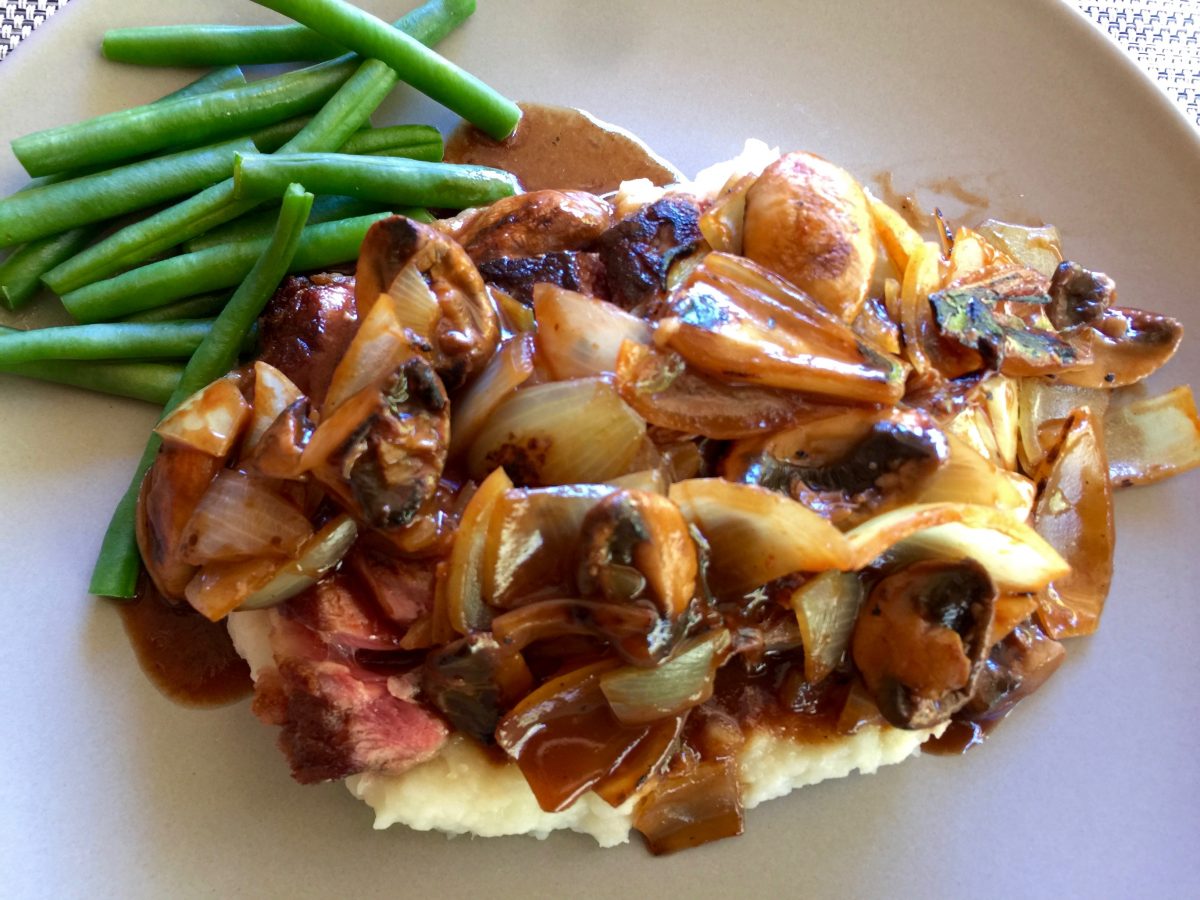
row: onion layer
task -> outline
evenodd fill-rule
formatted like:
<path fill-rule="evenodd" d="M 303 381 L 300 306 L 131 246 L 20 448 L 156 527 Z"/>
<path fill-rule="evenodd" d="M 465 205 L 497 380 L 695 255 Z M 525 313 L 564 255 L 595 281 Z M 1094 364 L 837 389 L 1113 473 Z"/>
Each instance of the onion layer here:
<path fill-rule="evenodd" d="M 281 414 L 304 396 L 298 387 L 278 368 L 259 360 L 254 363 L 254 387 L 253 412 L 249 430 L 242 449 L 243 458 L 256 447 L 263 435 Z"/>
<path fill-rule="evenodd" d="M 488 627 L 492 616 L 483 601 L 482 586 L 482 570 L 490 525 L 499 499 L 513 485 L 502 468 L 497 468 L 483 481 L 466 506 L 452 547 L 445 586 L 447 613 L 451 626 L 459 633 L 465 635 Z"/>
<path fill-rule="evenodd" d="M 563 380 L 610 374 L 616 371 L 618 353 L 623 341 L 628 340 L 641 344 L 649 343 L 652 329 L 644 320 L 628 313 L 613 304 L 549 284 L 537 284 L 533 291 L 538 350 L 545 364 L 556 380 Z"/>
<path fill-rule="evenodd" d="M 840 665 L 849 644 L 864 594 L 862 583 L 857 574 L 831 571 L 822 573 L 793 592 L 789 599 L 797 619 L 804 648 L 804 669 L 806 682 L 815 684 L 821 681 Z"/>
<path fill-rule="evenodd" d="M 475 478 L 496 467 L 504 466 L 513 477 L 526 484 L 554 485 L 603 482 L 626 472 L 645 432 L 645 422 L 624 403 L 610 384 L 600 379 L 583 379 L 539 384 L 521 390 L 502 403 L 481 430 L 467 455 L 468 468 Z"/>
<path fill-rule="evenodd" d="M 285 499 L 266 480 L 231 470 L 222 470 L 215 478 L 194 512 L 183 534 L 186 561 L 198 565 L 216 561 L 228 561 L 258 557 L 277 558 L 292 556 L 312 533 L 308 520 L 292 503 Z"/>
<path fill-rule="evenodd" d="M 1184 385 L 1160 395 L 1135 401 L 1111 411 L 1104 422 L 1104 441 L 1108 459 L 1109 477 L 1115 487 L 1152 483 L 1200 466 L 1200 419 L 1190 387 Z"/>
<path fill-rule="evenodd" d="M 498 406 L 519 387 L 528 380 L 534 369 L 534 336 L 530 333 L 521 333 L 506 342 L 495 354 L 473 382 L 456 397 L 452 412 L 450 453 L 455 455 L 468 448 Z"/>
<path fill-rule="evenodd" d="M 1037 480 L 1043 487 L 1034 515 L 1034 528 L 1071 564 L 1071 572 L 1054 580 L 1039 597 L 1039 618 L 1051 637 L 1058 638 L 1090 634 L 1096 630 L 1112 578 L 1115 535 L 1110 482 L 1098 417 L 1085 408 L 1072 414 L 1067 423 L 1061 441 L 1046 457 L 1036 473 Z"/>
<path fill-rule="evenodd" d="M 730 644 L 730 633 L 722 628 L 704 634 L 686 643 L 669 659 L 652 668 L 631 666 L 606 672 L 600 676 L 600 688 L 617 718 L 626 725 L 644 723 L 680 714 L 708 700 L 712 694 L 715 675 Z"/>
<path fill-rule="evenodd" d="M 709 542 L 711 550 L 710 585 L 719 595 L 739 595 L 787 574 L 851 568 L 850 548 L 841 532 L 826 520 L 789 497 L 752 485 L 738 484 L 716 478 L 687 480 L 670 486 L 669 496 Z"/>

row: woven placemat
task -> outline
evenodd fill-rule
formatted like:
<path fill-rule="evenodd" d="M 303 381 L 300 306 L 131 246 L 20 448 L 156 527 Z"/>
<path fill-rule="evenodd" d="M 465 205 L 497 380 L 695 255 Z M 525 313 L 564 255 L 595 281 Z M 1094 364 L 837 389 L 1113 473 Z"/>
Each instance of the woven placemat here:
<path fill-rule="evenodd" d="M 1073 1 L 1129 53 L 1153 76 L 1173 100 L 1200 126 L 1200 2 L 1196 0 L 1129 0 L 1119 3 L 1088 2 L 1084 0 Z M 0 0 L 0 61 L 15 48 L 18 44 L 69 0 Z"/>

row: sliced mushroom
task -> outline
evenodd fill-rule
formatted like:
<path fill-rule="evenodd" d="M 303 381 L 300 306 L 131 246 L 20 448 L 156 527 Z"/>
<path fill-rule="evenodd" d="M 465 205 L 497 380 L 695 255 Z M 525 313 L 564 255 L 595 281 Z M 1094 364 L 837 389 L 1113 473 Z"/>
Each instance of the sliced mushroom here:
<path fill-rule="evenodd" d="M 1183 325 L 1178 319 L 1134 309 L 1110 308 L 1099 318 L 1072 335 L 1072 342 L 1084 355 L 1091 356 L 1088 364 L 1058 375 L 1060 382 L 1081 387 L 1104 388 L 1124 387 L 1143 380 L 1164 365 L 1175 353 L 1183 337 Z"/>
<path fill-rule="evenodd" d="M 489 360 L 499 340 L 499 328 L 495 311 L 482 278 L 469 256 L 455 241 L 436 229 L 400 216 L 377 222 L 367 234 L 361 249 L 356 276 L 355 297 L 359 318 L 363 319 L 381 294 L 410 289 L 408 267 L 412 266 L 429 287 L 438 309 L 423 331 L 412 335 L 447 386 L 452 389 L 464 383 Z"/>
<path fill-rule="evenodd" d="M 871 516 L 914 500 L 923 484 L 947 461 L 949 453 L 946 438 L 929 415 L 919 410 L 881 411 L 834 407 L 818 412 L 807 422 L 769 436 L 738 441 L 724 464 L 724 477 L 785 493 L 842 527 L 851 527 Z"/>
<path fill-rule="evenodd" d="M 418 356 L 401 364 L 389 378 L 368 387 L 346 400 L 317 428 L 305 452 L 316 478 L 361 519 L 378 529 L 396 529 L 411 524 L 426 503 L 435 496 L 446 459 L 449 436 L 450 407 L 445 388 L 430 364 Z"/>
<path fill-rule="evenodd" d="M 539 190 L 504 198 L 481 210 L 466 220 L 455 237 L 474 262 L 480 264 L 506 257 L 533 257 L 560 251 L 584 250 L 590 247 L 613 224 L 613 208 L 607 201 L 593 194 L 582 191 Z"/>
<path fill-rule="evenodd" d="M 1049 290 L 1050 303 L 1047 308 L 1047 314 L 1054 327 L 1061 333 L 1098 321 L 1109 307 L 1115 295 L 1115 283 L 1104 273 L 1093 272 L 1074 262 L 1064 261 L 1055 269 Z"/>
<path fill-rule="evenodd" d="M 971 698 L 989 650 L 988 641 L 998 590 L 984 569 L 972 560 L 953 561 L 927 560 L 910 565 L 882 578 L 872 589 L 856 623 L 852 644 L 853 660 L 886 719 L 896 727 L 908 729 L 928 728 L 946 721 Z"/>
<path fill-rule="evenodd" d="M 439 648 L 428 656 L 421 671 L 421 694 L 448 719 L 455 729 L 486 745 L 495 743 L 494 732 L 500 720 L 533 686 L 533 679 L 520 653 L 498 643 L 489 633 L 476 633 Z"/>
<path fill-rule="evenodd" d="M 676 504 L 661 495 L 621 489 L 606 496 L 587 514 L 581 527 L 579 585 L 584 596 L 601 595 L 613 603 L 631 603 L 645 597 L 653 601 L 661 614 L 671 620 L 679 620 L 688 609 L 696 589 L 699 559 L 686 521 Z"/>
<path fill-rule="evenodd" d="M 613 302 L 627 309 L 644 306 L 658 298 L 667 286 L 667 275 L 673 261 L 688 255 L 701 246 L 702 236 L 699 225 L 700 212 L 694 200 L 688 196 L 669 194 L 645 206 L 616 224 L 599 238 L 598 248 L 606 270 Z"/>
<path fill-rule="evenodd" d="M 788 153 L 766 169 L 746 195 L 743 244 L 746 256 L 787 279 L 845 321 L 853 321 L 864 301 L 876 263 L 876 234 L 868 201 L 860 186 L 849 173 L 819 157 L 803 152 Z"/>

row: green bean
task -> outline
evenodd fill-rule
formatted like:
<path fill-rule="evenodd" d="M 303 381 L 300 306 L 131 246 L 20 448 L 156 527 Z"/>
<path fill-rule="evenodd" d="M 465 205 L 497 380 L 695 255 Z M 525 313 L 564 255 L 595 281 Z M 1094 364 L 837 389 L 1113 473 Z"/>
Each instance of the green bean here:
<path fill-rule="evenodd" d="M 342 48 L 304 26 L 292 24 L 280 26 L 183 25 L 114 29 L 105 33 L 102 46 L 103 54 L 110 60 L 133 64 L 157 66 L 208 66 L 236 63 L 248 65 L 324 60 L 345 52 Z M 455 27 L 472 14 L 475 7 L 475 0 L 443 0 L 437 5 L 453 10 L 456 18 L 451 27 Z"/>
<path fill-rule="evenodd" d="M 30 175 L 34 176 L 119 161 L 180 144 L 193 145 L 256 129 L 322 106 L 358 67 L 355 60 L 340 59 L 244 85 L 110 113 L 85 121 L 25 135 L 12 141 L 12 150 Z"/>
<path fill-rule="evenodd" d="M 265 238 L 271 233 L 278 215 L 278 203 L 270 207 L 261 209 L 211 230 L 186 243 L 183 248 L 189 253 L 220 245 Z M 341 196 L 317 196 L 308 220 L 308 226 L 376 213 L 386 209 L 379 204 Z M 400 210 L 407 215 L 412 211 Z"/>
<path fill-rule="evenodd" d="M 90 228 L 79 228 L 33 241 L 17 249 L 0 264 L 0 304 L 10 310 L 20 309 L 32 300 L 40 287 L 40 278 L 48 270 L 79 252 L 91 239 L 94 231 Z"/>
<path fill-rule="evenodd" d="M 106 361 L 63 361 L 56 360 L 0 366 L 0 374 L 10 375 L 73 386 L 96 392 L 154 403 L 161 406 L 169 397 L 177 385 L 184 366 L 178 363 L 128 362 Z"/>
<path fill-rule="evenodd" d="M 235 197 L 261 200 L 278 196 L 288 183 L 299 181 L 318 193 L 346 195 L 383 203 L 459 209 L 488 204 L 516 192 L 520 186 L 514 176 L 501 170 L 487 167 L 434 163 L 391 157 L 367 157 L 328 153 L 297 153 L 284 156 L 237 155 L 234 172 Z"/>
<path fill-rule="evenodd" d="M 368 58 L 376 59 L 386 64 L 407 83 L 472 123 L 498 141 L 513 133 L 521 114 L 519 107 L 477 78 L 377 18 L 341 0 L 254 0 L 260 4 L 283 14 Z"/>
<path fill-rule="evenodd" d="M 238 347 L 292 262 L 300 241 L 304 222 L 312 203 L 312 196 L 296 185 L 285 193 L 276 231 L 215 323 L 209 337 L 194 353 L 166 406 L 167 413 L 185 398 L 224 373 L 236 362 Z M 140 566 L 135 527 L 137 500 L 142 480 L 154 461 L 161 439 L 152 434 L 130 484 L 119 503 L 105 535 L 90 585 L 92 594 L 121 598 L 134 597 Z"/>
<path fill-rule="evenodd" d="M 65 294 L 62 303 L 76 320 L 82 322 L 102 322 L 169 303 L 179 299 L 237 285 L 246 274 L 265 245 L 264 240 L 235 245 L 223 245 L 162 260 Z M 306 228 L 293 262 L 293 271 L 317 270 L 356 259 L 360 245 L 371 225 L 391 214 L 385 212 L 351 219 L 319 224 Z"/>
<path fill-rule="evenodd" d="M 48 272 L 42 280 L 61 296 L 129 268 L 253 209 L 258 202 L 234 201 L 232 182 L 225 182 L 117 232 Z M 337 95 L 302 131 L 279 150 L 283 153 L 336 150 L 367 121 L 368 116 L 396 81 L 395 73 L 375 60 L 369 60 L 361 64 Z M 464 20 L 463 4 L 454 0 L 431 0 L 402 18 L 396 25 L 420 42 L 437 42 Z"/>
<path fill-rule="evenodd" d="M 208 318 L 217 315 L 228 301 L 230 296 L 228 290 L 189 298 L 146 310 L 123 317 L 120 321 L 125 322 L 155 323 L 198 318 Z M 273 213 L 278 216 L 278 208 Z"/>
<path fill-rule="evenodd" d="M 231 65 L 208 72 L 181 88 L 154 101 L 150 105 L 159 104 L 173 100 L 200 95 L 227 88 L 246 85 L 246 81 L 243 73 L 239 66 Z M 22 191 L 63 181 L 104 170 L 110 166 L 101 165 L 70 171 L 65 171 L 33 179 Z"/>
<path fill-rule="evenodd" d="M 441 161 L 444 153 L 444 144 L 441 135 L 435 127 L 423 125 L 398 125 L 380 128 L 364 129 L 355 133 L 340 147 L 339 152 L 354 155 L 399 156 L 433 162 Z"/>
<path fill-rule="evenodd" d="M 103 221 L 199 190 L 228 177 L 232 170 L 235 152 L 254 153 L 257 145 L 249 138 L 238 138 L 213 145 L 158 157 L 87 176 L 23 191 L 0 200 L 0 246 L 8 246 L 57 234 L 72 228 Z"/>
<path fill-rule="evenodd" d="M 0 366 L 48 360 L 94 360 L 172 358 L 189 356 L 199 345 L 212 326 L 212 320 L 190 320 L 186 321 L 152 324 L 130 323 L 113 323 L 43 328 L 24 331 L 17 330 L 0 334 Z"/>
<path fill-rule="evenodd" d="M 0 266 L 0 304 L 11 310 L 22 308 L 34 298 L 40 286 L 40 279 L 48 271 L 76 255 L 88 244 L 95 233 L 95 228 L 80 228 L 35 240 L 13 251 Z M 209 72 L 187 85 L 155 102 L 161 102 L 203 93 L 245 83 L 244 75 L 238 66 L 231 66 Z M 89 173 L 64 173 L 33 180 L 23 191 L 61 182 Z M 261 151 L 264 144 L 255 142 Z M 291 137 L 290 132 L 279 144 Z"/>

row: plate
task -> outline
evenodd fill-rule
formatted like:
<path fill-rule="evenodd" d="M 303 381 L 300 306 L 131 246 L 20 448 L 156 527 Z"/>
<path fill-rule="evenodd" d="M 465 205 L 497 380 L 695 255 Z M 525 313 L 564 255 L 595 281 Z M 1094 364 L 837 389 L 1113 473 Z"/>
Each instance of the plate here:
<path fill-rule="evenodd" d="M 1116 576 L 1103 627 L 1095 637 L 1071 643 L 1065 667 L 984 746 L 960 758 L 926 757 L 864 777 L 824 783 L 750 812 L 745 837 L 657 860 L 637 844 L 602 853 L 585 836 L 450 841 L 437 834 L 371 831 L 371 814 L 339 785 L 295 786 L 268 730 L 242 704 L 214 711 L 183 710 L 161 697 L 138 670 L 114 609 L 86 595 L 87 575 L 110 513 L 134 463 L 154 414 L 143 405 L 0 379 L 0 541 L 7 626 L 0 668 L 5 700 L 0 726 L 0 868 L 10 896 L 164 897 L 471 896 L 793 895 L 819 896 L 1195 896 L 1200 889 L 1197 676 L 1199 555 L 1194 551 L 1200 475 L 1120 494 Z M 993 215 L 1057 223 L 1071 257 L 1114 276 L 1124 302 L 1197 321 L 1200 149 L 1197 135 L 1144 76 L 1067 4 L 1045 0 L 1017 4 L 866 0 L 850 3 L 607 2 L 481 0 L 478 14 L 441 49 L 513 97 L 580 106 L 632 130 L 687 172 L 734 154 L 748 135 L 826 155 L 871 184 L 880 172 L 954 216 L 979 217 L 953 195 L 985 197 Z M 96 50 L 104 27 L 171 21 L 272 22 L 272 14 L 244 0 L 165 4 L 152 0 L 95 0 L 69 4 L 0 67 L 0 140 L 152 98 L 185 82 L 195 73 L 132 69 L 103 63 Z M 376 119 L 453 125 L 450 116 L 402 89 Z M 1156 384 L 1200 383 L 1200 344 L 1194 335 Z M 24 181 L 4 150 L 0 188 L 10 192 Z M 394 18 L 397 4 L 373 0 L 362 5 Z"/>

